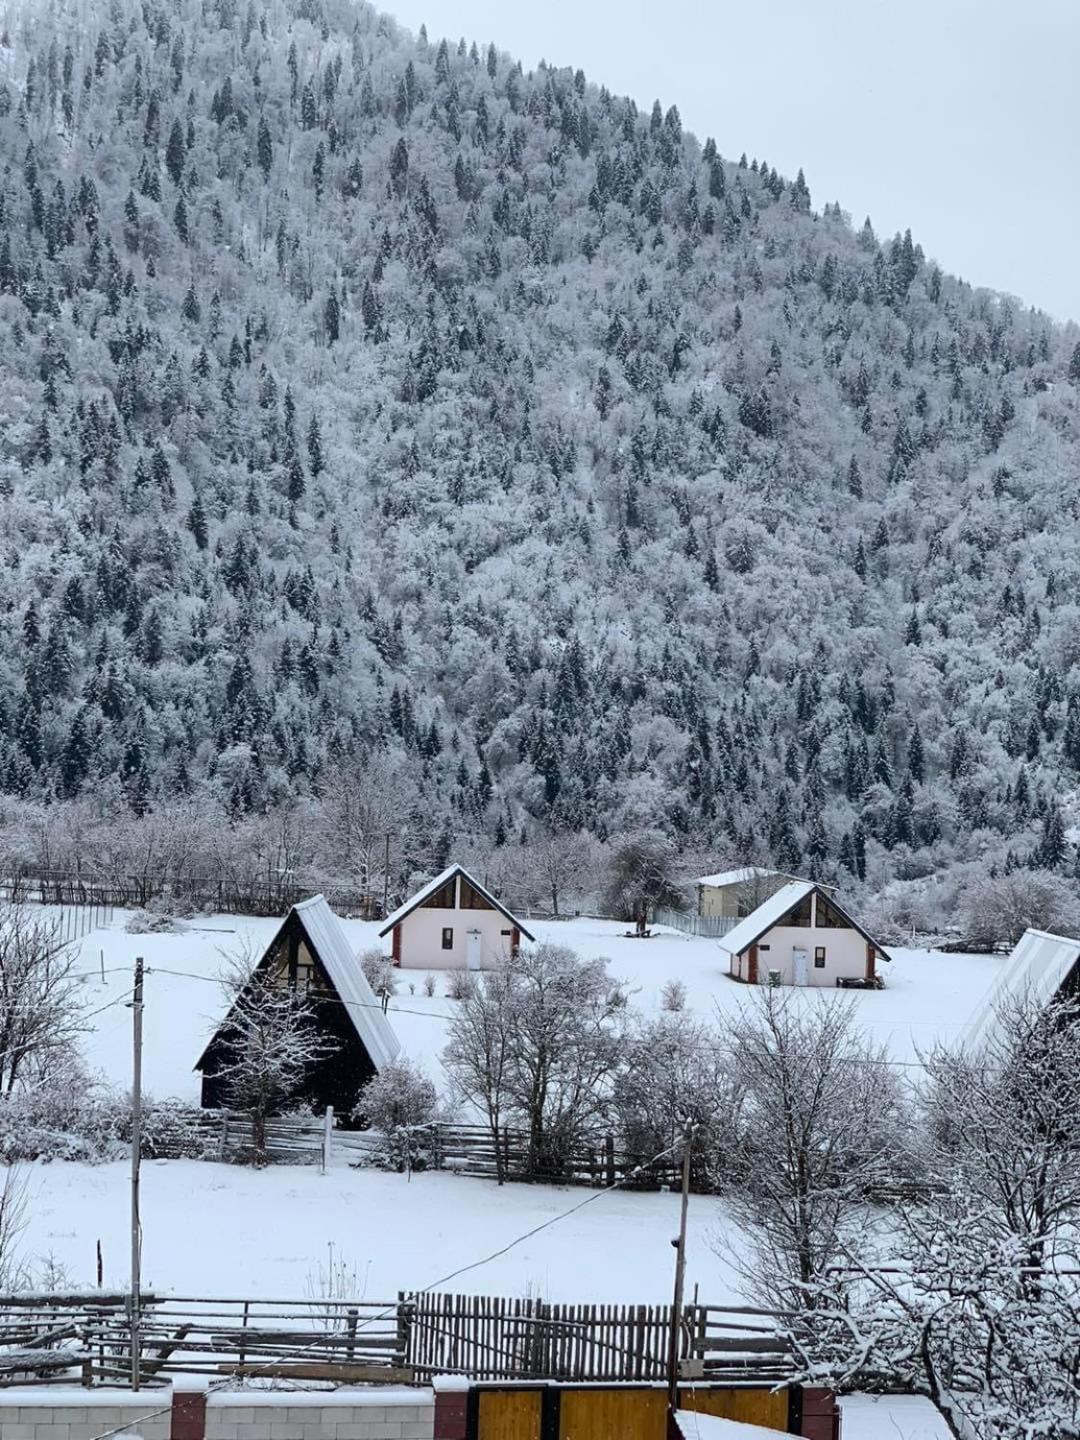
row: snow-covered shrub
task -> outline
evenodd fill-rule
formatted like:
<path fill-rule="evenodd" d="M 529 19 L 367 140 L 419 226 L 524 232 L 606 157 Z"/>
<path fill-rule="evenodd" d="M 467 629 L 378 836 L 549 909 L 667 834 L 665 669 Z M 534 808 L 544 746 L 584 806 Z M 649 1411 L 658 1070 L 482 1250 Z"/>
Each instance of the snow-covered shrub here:
<path fill-rule="evenodd" d="M 663 1010 L 672 1013 L 678 1013 L 685 1009 L 687 998 L 687 989 L 685 984 L 677 978 L 673 978 L 666 981 L 661 990 L 661 1005 Z"/>
<path fill-rule="evenodd" d="M 431 973 L 426 974 L 422 983 L 424 995 L 430 998 L 435 995 L 436 985 L 436 976 Z"/>
<path fill-rule="evenodd" d="M 453 970 L 448 974 L 445 992 L 448 998 L 460 1001 L 468 999 L 475 993 L 476 983 L 473 973 L 466 970 Z"/>
<path fill-rule="evenodd" d="M 381 999 L 396 994 L 396 974 L 391 959 L 384 954 L 381 949 L 375 947 L 364 950 L 358 957 L 358 962 L 376 997 Z"/>
<path fill-rule="evenodd" d="M 432 1164 L 439 1107 L 435 1086 L 423 1071 L 407 1058 L 403 1057 L 392 1062 L 366 1084 L 359 1094 L 353 1118 L 364 1121 L 379 1136 L 379 1143 L 370 1151 L 374 1165 L 399 1172 L 426 1169 Z"/>
<path fill-rule="evenodd" d="M 148 908 L 135 911 L 125 925 L 126 932 L 132 934 L 174 934 L 186 932 L 188 927 L 172 913 L 156 912 Z"/>

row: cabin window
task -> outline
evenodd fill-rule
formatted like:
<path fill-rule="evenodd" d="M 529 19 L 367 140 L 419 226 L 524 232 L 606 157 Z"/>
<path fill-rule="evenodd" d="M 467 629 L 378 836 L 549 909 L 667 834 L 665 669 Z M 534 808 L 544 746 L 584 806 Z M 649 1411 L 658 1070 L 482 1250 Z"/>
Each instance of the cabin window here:
<path fill-rule="evenodd" d="M 797 927 L 811 927 L 811 894 L 802 899 L 784 918 L 781 923 L 788 926 Z"/>
<path fill-rule="evenodd" d="M 850 928 L 848 922 L 824 896 L 819 894 L 817 898 L 816 917 L 816 924 L 818 928 Z"/>
<path fill-rule="evenodd" d="M 757 948 L 759 951 L 768 952 L 771 948 L 770 944 L 759 944 Z"/>
<path fill-rule="evenodd" d="M 820 969 L 825 968 L 826 960 L 826 950 L 824 946 L 817 946 L 814 952 L 814 967 Z"/>
<path fill-rule="evenodd" d="M 453 950 L 453 931 L 452 927 L 443 927 L 442 932 L 442 950 Z"/>
<path fill-rule="evenodd" d="M 494 909 L 490 902 L 468 881 L 462 876 L 461 884 L 460 904 L 462 908 L 481 910 L 490 910 Z"/>
<path fill-rule="evenodd" d="M 456 886 L 456 877 L 450 880 L 436 891 L 422 903 L 422 908 L 456 908 L 455 890 Z"/>

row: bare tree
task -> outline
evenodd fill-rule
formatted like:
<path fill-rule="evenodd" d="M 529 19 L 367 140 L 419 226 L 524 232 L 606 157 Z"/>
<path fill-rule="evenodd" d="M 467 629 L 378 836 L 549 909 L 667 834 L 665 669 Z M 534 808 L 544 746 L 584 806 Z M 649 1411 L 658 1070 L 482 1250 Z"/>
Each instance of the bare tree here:
<path fill-rule="evenodd" d="M 612 1083 L 620 1061 L 619 1037 L 625 1025 L 626 997 L 610 979 L 605 960 L 583 960 L 564 946 L 542 945 L 508 958 L 465 998 L 451 1027 L 444 1061 L 460 1094 L 484 1108 L 495 1139 L 503 1122 L 521 1125 L 528 1135 L 527 1169 L 531 1176 L 561 1176 L 574 1145 L 608 1112 Z"/>
<path fill-rule="evenodd" d="M 606 891 L 606 904 L 614 914 L 631 919 L 642 919 L 649 907 L 658 905 L 681 908 L 686 898 L 677 881 L 677 856 L 673 843 L 661 832 L 652 830 L 619 837 L 612 842 Z"/>
<path fill-rule="evenodd" d="M 4 1169 L 3 1178 L 0 1182 L 0 1291 L 10 1293 L 22 1287 L 27 1281 L 27 1267 L 20 1256 L 19 1245 L 20 1239 L 28 1224 L 28 1193 L 26 1172 L 18 1164 L 8 1164 Z"/>
<path fill-rule="evenodd" d="M 730 1155 L 737 1128 L 738 1098 L 727 1049 L 717 1031 L 685 1014 L 677 1011 L 633 1026 L 626 1039 L 623 1063 L 614 1082 L 612 1106 L 621 1144 L 630 1154 L 645 1160 L 664 1151 L 674 1152 L 681 1143 L 687 1121 L 695 1126 L 692 1154 L 692 1182 L 697 1190 L 714 1190 L 721 1183 L 720 1167 L 723 1157 Z M 656 1173 L 665 1174 L 663 1164 Z"/>
<path fill-rule="evenodd" d="M 253 1158 L 257 1164 L 265 1163 L 267 1119 L 273 1112 L 298 1095 L 311 1066 L 333 1053 L 336 1044 L 317 1029 L 310 1004 L 291 985 L 278 983 L 269 973 L 256 972 L 239 992 L 223 1024 L 213 1073 L 223 1080 L 229 1105 L 248 1114 L 251 1122 Z"/>
<path fill-rule="evenodd" d="M 78 980 L 74 974 L 75 952 L 62 938 L 59 922 L 19 905 L 0 906 L 0 1093 L 10 1094 L 24 1070 L 35 1064 L 41 1069 L 50 1054 L 70 1047 L 85 1028 Z"/>
<path fill-rule="evenodd" d="M 757 1291 L 782 1310 L 813 1309 L 830 1268 L 842 1261 L 854 1233 L 863 1233 L 867 1224 L 865 1196 L 871 1185 L 895 1177 L 902 1154 L 903 1095 L 883 1052 L 870 1046 L 855 1029 L 851 1003 L 829 995 L 808 1006 L 804 994 L 766 986 L 739 1014 L 724 1019 L 732 1069 L 743 1097 L 738 1119 L 735 1161 L 744 1179 L 728 1200 L 735 1220 L 752 1241 L 748 1261 L 738 1261 Z"/>
<path fill-rule="evenodd" d="M 960 895 L 959 905 L 968 938 L 973 942 L 986 945 L 1015 944 L 1027 928 L 1035 928 L 1072 937 L 1080 931 L 1080 907 L 1074 886 L 1052 872 L 1020 870 L 1010 874 L 984 878 L 970 883 Z"/>
<path fill-rule="evenodd" d="M 589 888 L 596 862 L 596 843 L 586 834 L 558 832 L 545 835 L 537 841 L 532 851 L 537 871 L 542 880 L 555 917 L 559 916 L 560 900 L 564 899 L 567 891 L 580 894 Z"/>
<path fill-rule="evenodd" d="M 516 1043 L 514 1032 L 514 1013 L 510 1001 L 511 981 L 508 968 L 504 966 L 483 976 L 461 999 L 449 1031 L 448 1042 L 443 1054 L 444 1065 L 458 1098 L 479 1107 L 491 1134 L 496 1160 L 496 1174 L 499 1185 L 505 1182 L 505 1160 L 501 1141 L 503 1125 L 511 1108 L 510 1079 Z"/>

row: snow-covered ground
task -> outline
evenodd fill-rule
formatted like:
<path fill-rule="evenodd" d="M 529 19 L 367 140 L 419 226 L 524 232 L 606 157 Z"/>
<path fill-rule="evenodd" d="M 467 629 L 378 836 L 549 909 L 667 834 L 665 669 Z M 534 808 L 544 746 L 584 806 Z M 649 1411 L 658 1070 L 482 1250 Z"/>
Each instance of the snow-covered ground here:
<path fill-rule="evenodd" d="M 198 1099 L 198 1079 L 191 1068 L 221 1015 L 224 1001 L 216 981 L 225 953 L 247 944 L 260 952 L 278 927 L 276 920 L 229 916 L 202 917 L 182 934 L 128 935 L 123 929 L 127 916 L 118 911 L 112 929 L 91 932 L 82 942 L 80 969 L 86 973 L 87 1003 L 92 1010 L 117 1002 L 93 1017 L 94 1030 L 83 1043 L 88 1063 L 122 1085 L 130 1074 L 130 1014 L 122 1002 L 128 995 L 135 956 L 146 960 L 144 1085 L 152 1095 Z M 954 955 L 899 949 L 885 972 L 885 991 L 801 991 L 808 1004 L 821 995 L 829 1002 L 854 1004 L 860 1024 L 899 1061 L 909 1062 L 936 1040 L 953 1038 L 989 989 L 1003 962 L 1002 957 Z M 649 1013 L 660 1010 L 660 991 L 667 980 L 679 977 L 687 987 L 688 1007 L 703 1019 L 746 1002 L 748 991 L 725 975 L 725 956 L 715 941 L 664 930 L 645 941 L 626 936 L 625 927 L 614 922 L 585 919 L 529 922 L 538 939 L 567 944 L 585 957 L 608 956 L 612 973 L 630 985 L 634 1006 Z M 445 995 L 447 976 L 439 975 L 434 997 L 423 995 L 424 972 L 402 971 L 390 1018 L 407 1052 L 424 1063 L 435 1080 L 441 1080 L 440 1056 L 455 1003 Z M 356 950 L 378 945 L 378 923 L 346 920 L 343 924 Z M 103 954 L 106 975 L 104 983 L 98 978 Z"/>
<path fill-rule="evenodd" d="M 146 1283 L 181 1293 L 300 1296 L 332 1246 L 357 1272 L 366 1295 L 379 1300 L 436 1282 L 590 1197 L 590 1191 L 495 1184 L 442 1174 L 404 1177 L 337 1167 L 325 1178 L 316 1169 L 283 1167 L 260 1172 L 200 1162 L 156 1162 L 144 1166 L 143 1215 Z M 217 979 L 224 951 L 265 946 L 279 922 L 231 916 L 198 918 L 184 934 L 128 935 L 119 912 L 111 928 L 84 937 L 79 961 L 94 1029 L 83 1040 L 86 1060 L 121 1086 L 130 1076 L 130 1013 L 126 1006 L 135 956 L 146 959 L 144 1085 L 156 1097 L 198 1098 L 198 1079 L 191 1068 L 223 1010 Z M 615 1194 L 594 1196 L 581 1211 L 452 1282 L 454 1289 L 492 1293 L 539 1293 L 552 1299 L 657 1302 L 669 1298 L 677 1203 L 673 1194 Z M 828 1003 L 852 1002 L 862 1023 L 898 1061 L 911 1062 L 921 1048 L 956 1034 L 992 983 L 1002 959 L 899 950 L 881 992 L 818 991 Z M 122 1285 L 127 1270 L 128 1178 L 124 1165 L 51 1164 L 31 1167 L 30 1224 L 23 1243 L 28 1256 L 55 1256 L 75 1284 L 92 1283 L 96 1240 L 102 1241 L 107 1281 Z M 646 941 L 627 937 L 623 926 L 600 920 L 533 923 L 538 938 L 568 944 L 584 956 L 609 956 L 612 973 L 630 985 L 636 1007 L 655 1013 L 665 981 L 683 979 L 691 1011 L 704 1018 L 745 1002 L 749 992 L 725 976 L 716 942 L 665 931 Z M 440 1053 L 455 1003 L 445 994 L 446 976 L 440 976 L 435 996 L 423 995 L 423 973 L 403 972 L 390 1016 L 406 1050 L 441 1081 Z M 709 1304 L 740 1303 L 736 1277 L 709 1241 L 732 1236 L 719 1201 L 695 1197 L 690 1210 L 689 1282 Z M 346 920 L 345 929 L 357 950 L 377 943 L 377 924 Z"/>
<path fill-rule="evenodd" d="M 921 1396 L 901 1395 L 882 1396 L 863 1394 L 841 1397 L 840 1404 L 843 1420 L 843 1440 L 952 1440 L 952 1434 L 943 1417 L 931 1401 Z"/>

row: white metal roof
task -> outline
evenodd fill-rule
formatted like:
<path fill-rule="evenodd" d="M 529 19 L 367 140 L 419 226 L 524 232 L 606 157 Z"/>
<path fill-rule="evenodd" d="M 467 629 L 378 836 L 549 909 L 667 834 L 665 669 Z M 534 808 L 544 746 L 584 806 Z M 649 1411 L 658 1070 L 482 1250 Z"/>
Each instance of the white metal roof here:
<path fill-rule="evenodd" d="M 758 879 L 762 879 L 777 874 L 777 872 L 757 867 L 750 866 L 710 875 L 699 877 L 696 883 L 706 886 L 720 888 L 732 885 L 748 883 Z"/>
<path fill-rule="evenodd" d="M 813 881 L 793 881 L 786 884 L 760 905 L 718 941 L 720 946 L 731 954 L 740 954 L 756 941 L 816 888 Z"/>
<path fill-rule="evenodd" d="M 965 1047 L 979 1048 L 992 1039 L 1000 1009 L 1010 1002 L 1032 1003 L 1043 1008 L 1051 1003 L 1074 966 L 1080 958 L 1080 940 L 1028 928 L 1004 964 L 992 988 L 968 1021 L 959 1038 Z"/>
<path fill-rule="evenodd" d="M 293 907 L 310 940 L 375 1067 L 380 1071 L 399 1054 L 400 1044 L 351 947 L 338 919 L 321 893 Z"/>
<path fill-rule="evenodd" d="M 531 942 L 535 938 L 515 915 L 487 889 L 458 863 L 453 863 L 407 900 L 385 920 L 379 932 L 380 937 L 384 936 L 455 876 L 459 874 L 500 912 Z"/>

